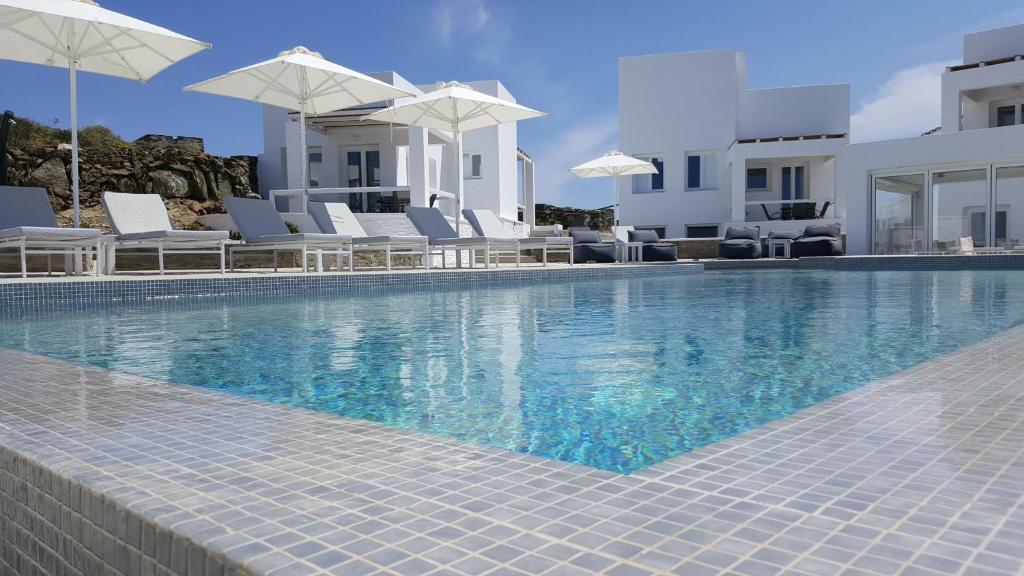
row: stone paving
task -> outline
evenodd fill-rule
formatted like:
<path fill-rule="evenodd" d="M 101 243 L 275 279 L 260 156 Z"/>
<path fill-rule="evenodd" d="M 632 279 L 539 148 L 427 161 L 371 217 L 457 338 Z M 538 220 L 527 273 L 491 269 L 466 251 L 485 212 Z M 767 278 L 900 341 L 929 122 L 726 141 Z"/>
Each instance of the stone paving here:
<path fill-rule="evenodd" d="M 2 454 L 2 573 L 218 574 L 459 574 L 638 575 L 650 574 L 959 575 L 1021 574 L 1024 558 L 1024 325 L 997 336 L 858 389 L 752 431 L 646 468 L 629 476 L 128 375 L 0 348 L 0 450 Z"/>

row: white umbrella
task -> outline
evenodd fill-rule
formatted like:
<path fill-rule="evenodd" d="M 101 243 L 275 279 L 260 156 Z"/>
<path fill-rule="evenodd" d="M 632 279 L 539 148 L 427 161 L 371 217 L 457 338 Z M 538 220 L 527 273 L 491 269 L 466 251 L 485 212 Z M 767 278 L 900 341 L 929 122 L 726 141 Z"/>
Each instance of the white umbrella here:
<path fill-rule="evenodd" d="M 618 181 L 619 176 L 628 175 L 651 174 L 658 172 L 651 162 L 631 157 L 616 151 L 611 151 L 602 156 L 572 168 L 570 172 L 581 178 L 605 177 L 610 176 L 613 180 L 613 225 L 619 225 L 618 210 L 619 206 Z"/>
<path fill-rule="evenodd" d="M 201 92 L 249 100 L 297 111 L 300 115 L 301 176 L 303 184 L 302 209 L 305 216 L 308 190 L 308 161 L 306 142 L 306 115 L 324 113 L 370 103 L 390 100 L 412 94 L 407 91 L 326 60 L 321 54 L 301 46 L 280 53 L 278 57 L 230 72 L 221 76 L 188 86 L 184 90 Z"/>
<path fill-rule="evenodd" d="M 169 66 L 206 48 L 210 45 L 145 22 L 100 7 L 93 0 L 0 0 L 0 59 L 68 68 L 70 77 L 72 159 L 72 180 L 74 227 L 79 226 L 79 185 L 78 162 L 77 88 L 77 70 L 141 81 L 145 81 Z"/>
<path fill-rule="evenodd" d="M 458 82 L 447 82 L 436 90 L 411 98 L 399 101 L 389 108 L 369 115 L 364 119 L 417 126 L 451 132 L 456 142 L 456 227 L 456 231 L 460 231 L 463 195 L 462 158 L 462 133 L 476 129 L 544 116 L 546 114 L 504 99 L 484 94 Z"/>

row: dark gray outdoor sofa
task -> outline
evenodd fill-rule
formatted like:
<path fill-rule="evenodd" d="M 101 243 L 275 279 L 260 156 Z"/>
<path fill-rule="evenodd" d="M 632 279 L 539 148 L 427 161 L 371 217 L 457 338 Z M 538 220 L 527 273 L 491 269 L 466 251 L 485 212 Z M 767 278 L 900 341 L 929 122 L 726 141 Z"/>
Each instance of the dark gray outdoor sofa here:
<path fill-rule="evenodd" d="M 598 232 L 593 230 L 569 230 L 573 241 L 573 258 L 576 263 L 594 262 L 599 263 L 614 263 L 616 247 L 614 243 L 602 241 Z"/>
<path fill-rule="evenodd" d="M 641 252 L 642 262 L 654 262 L 675 261 L 678 259 L 677 252 L 677 246 L 673 244 L 662 242 L 656 231 L 650 230 L 628 230 L 628 242 L 642 242 Z"/>
<path fill-rule="evenodd" d="M 718 244 L 718 257 L 730 259 L 756 259 L 761 257 L 761 250 L 760 227 L 739 228 L 729 227 L 725 233 L 724 239 Z"/>
<path fill-rule="evenodd" d="M 843 254 L 843 249 L 841 237 L 841 229 L 838 223 L 825 225 L 821 224 L 807 226 L 801 236 L 792 243 L 791 250 L 791 256 L 795 258 L 818 256 L 839 256 Z"/>

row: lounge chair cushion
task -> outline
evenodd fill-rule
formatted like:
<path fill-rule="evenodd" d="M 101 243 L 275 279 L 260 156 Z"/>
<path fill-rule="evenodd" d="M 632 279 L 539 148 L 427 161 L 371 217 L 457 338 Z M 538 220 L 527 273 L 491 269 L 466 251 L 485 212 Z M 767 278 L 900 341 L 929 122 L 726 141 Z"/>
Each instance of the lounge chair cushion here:
<path fill-rule="evenodd" d="M 759 227 L 727 227 L 724 238 L 725 241 L 746 239 L 747 240 L 760 241 L 760 231 Z"/>
<path fill-rule="evenodd" d="M 543 245 L 552 246 L 571 246 L 573 243 L 573 239 L 568 237 L 546 236 L 542 237 L 518 238 L 519 245 L 528 246 L 539 246 Z"/>
<path fill-rule="evenodd" d="M 21 227 L 55 228 L 59 227 L 45 188 L 30 187 L 0 186 L 0 230 Z"/>
<path fill-rule="evenodd" d="M 353 237 L 353 243 L 364 245 L 375 244 L 422 244 L 427 242 L 426 236 L 393 236 L 383 235 L 381 236 L 375 236 Z"/>
<path fill-rule="evenodd" d="M 156 194 L 138 194 L 111 192 L 107 191 L 102 194 L 101 201 L 107 216 L 111 228 L 119 238 L 131 234 L 150 233 L 156 231 L 169 231 L 174 229 L 161 197 Z"/>
<path fill-rule="evenodd" d="M 600 263 L 611 263 L 615 262 L 615 254 L 616 248 L 614 244 L 608 243 L 574 243 L 573 248 L 573 260 L 577 263 L 595 262 Z"/>
<path fill-rule="evenodd" d="M 417 207 L 406 207 L 406 215 L 413 223 L 421 234 L 427 236 L 432 243 L 438 240 L 456 238 L 460 237 L 442 213 L 437 208 Z"/>
<path fill-rule="evenodd" d="M 824 237 L 839 238 L 841 234 L 841 230 L 839 224 L 821 224 L 817 225 L 810 225 L 806 227 L 802 235 L 805 237 Z"/>
<path fill-rule="evenodd" d="M 171 230 L 152 230 L 154 231 L 124 234 L 118 235 L 118 240 L 135 240 L 158 239 L 176 240 L 189 241 L 193 240 L 198 241 L 207 240 L 211 241 L 222 240 L 227 240 L 229 237 L 229 232 L 223 231 Z"/>
<path fill-rule="evenodd" d="M 505 248 L 517 246 L 518 243 L 516 239 L 497 238 L 487 237 L 463 237 L 461 238 L 444 238 L 433 241 L 431 243 L 438 246 L 469 245 L 479 246 L 484 244 L 488 244 Z"/>
<path fill-rule="evenodd" d="M 677 245 L 666 243 L 644 243 L 641 249 L 642 261 L 649 262 L 676 261 L 678 259 L 677 252 Z"/>
<path fill-rule="evenodd" d="M 259 236 L 251 238 L 247 238 L 246 242 L 250 244 L 273 244 L 306 243 L 312 242 L 319 243 L 346 243 L 352 240 L 351 236 L 320 233 L 289 233 L 287 234 Z"/>
<path fill-rule="evenodd" d="M 569 232 L 574 244 L 601 244 L 602 242 L 599 232 L 587 229 L 588 230 L 571 230 Z"/>
<path fill-rule="evenodd" d="M 224 198 L 224 205 L 239 231 L 243 239 L 247 242 L 255 242 L 256 238 L 277 236 L 281 237 L 290 235 L 290 231 L 273 204 L 267 200 L 232 197 Z"/>
<path fill-rule="evenodd" d="M 629 242 L 638 242 L 655 244 L 662 242 L 656 232 L 652 230 L 628 230 L 628 238 Z"/>
<path fill-rule="evenodd" d="M 28 239 L 59 240 L 68 240 L 98 238 L 101 234 L 100 230 L 96 229 L 68 228 L 26 226 L 19 226 L 0 230 L 0 239 L 15 238 L 19 238 L 24 237 Z"/>
<path fill-rule="evenodd" d="M 805 236 L 793 242 L 791 249 L 791 256 L 795 258 L 821 256 L 839 256 L 843 254 L 842 242 L 840 238 L 829 236 L 807 237 Z"/>
<path fill-rule="evenodd" d="M 347 235 L 357 238 L 366 238 L 370 236 L 356 218 L 347 204 L 338 202 L 308 202 L 308 210 L 322 233 Z"/>
<path fill-rule="evenodd" d="M 463 214 L 474 230 L 476 235 L 497 238 L 513 238 L 513 236 L 498 217 L 490 210 L 463 209 Z"/>

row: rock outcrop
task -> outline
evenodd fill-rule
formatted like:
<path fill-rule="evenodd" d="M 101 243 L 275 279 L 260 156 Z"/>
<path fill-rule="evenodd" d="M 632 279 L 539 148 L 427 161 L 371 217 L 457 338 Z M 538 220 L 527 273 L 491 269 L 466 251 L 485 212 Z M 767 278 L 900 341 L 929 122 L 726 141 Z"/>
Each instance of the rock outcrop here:
<path fill-rule="evenodd" d="M 574 226 L 587 226 L 591 228 L 610 232 L 612 226 L 613 212 L 611 207 L 591 210 L 567 207 L 561 207 L 545 204 L 535 204 L 535 217 L 538 225 L 549 225 L 560 224 L 565 227 Z"/>
<path fill-rule="evenodd" d="M 102 191 L 160 194 L 166 199 L 176 225 L 183 228 L 197 228 L 196 216 L 223 212 L 222 199 L 228 196 L 245 196 L 258 191 L 256 158 L 251 156 L 220 157 L 205 153 L 202 139 L 197 138 L 148 135 L 130 144 L 80 149 L 80 199 L 83 225 L 107 228 L 99 202 Z M 39 186 L 47 189 L 55 209 L 64 221 L 72 206 L 71 177 L 71 152 L 65 145 L 48 146 L 22 144 L 8 146 L 8 181 L 10 185 Z"/>

